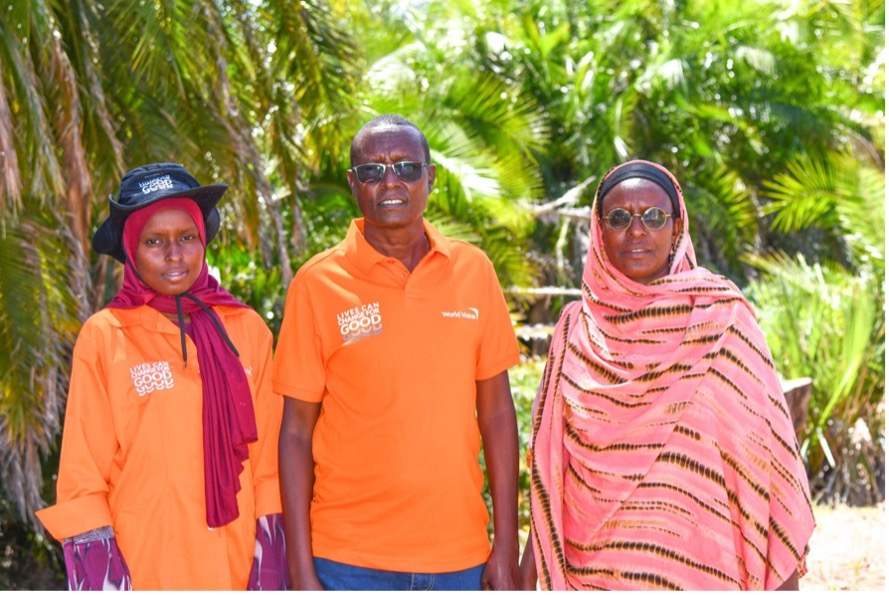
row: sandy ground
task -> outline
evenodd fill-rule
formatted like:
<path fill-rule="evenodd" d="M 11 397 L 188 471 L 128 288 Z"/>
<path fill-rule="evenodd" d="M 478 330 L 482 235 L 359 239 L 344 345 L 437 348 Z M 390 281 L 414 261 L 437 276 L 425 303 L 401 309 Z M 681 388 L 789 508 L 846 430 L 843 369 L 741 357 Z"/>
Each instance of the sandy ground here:
<path fill-rule="evenodd" d="M 877 507 L 855 508 L 840 506 L 833 508 L 822 506 L 816 507 L 815 514 L 817 525 L 810 543 L 810 551 L 807 561 L 808 573 L 800 582 L 800 589 L 804 591 L 836 591 L 840 590 L 885 592 L 887 559 L 886 542 L 886 512 L 884 503 Z"/>

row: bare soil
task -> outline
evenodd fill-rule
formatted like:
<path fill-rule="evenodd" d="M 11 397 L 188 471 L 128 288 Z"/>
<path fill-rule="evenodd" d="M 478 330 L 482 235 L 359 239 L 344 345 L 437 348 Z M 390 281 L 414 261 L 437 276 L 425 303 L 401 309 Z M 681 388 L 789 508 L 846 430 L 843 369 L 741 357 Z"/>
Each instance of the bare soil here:
<path fill-rule="evenodd" d="M 885 592 L 886 580 L 886 512 L 885 502 L 876 507 L 816 506 L 815 515 L 817 525 L 810 542 L 810 550 L 807 560 L 808 573 L 800 581 L 800 589 L 804 591 L 833 591 L 844 590 Z"/>

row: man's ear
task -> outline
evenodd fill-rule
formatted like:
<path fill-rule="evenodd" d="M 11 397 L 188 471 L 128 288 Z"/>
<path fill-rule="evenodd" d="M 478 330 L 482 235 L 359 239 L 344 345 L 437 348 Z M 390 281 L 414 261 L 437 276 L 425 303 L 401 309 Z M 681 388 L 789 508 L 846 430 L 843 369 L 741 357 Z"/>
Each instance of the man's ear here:
<path fill-rule="evenodd" d="M 434 186 L 435 177 L 436 169 L 434 164 L 429 164 L 427 167 L 427 184 L 429 192 L 431 192 Z"/>
<path fill-rule="evenodd" d="M 347 182 L 354 197 L 357 191 L 357 178 L 356 180 L 353 173 L 350 169 L 346 171 Z"/>

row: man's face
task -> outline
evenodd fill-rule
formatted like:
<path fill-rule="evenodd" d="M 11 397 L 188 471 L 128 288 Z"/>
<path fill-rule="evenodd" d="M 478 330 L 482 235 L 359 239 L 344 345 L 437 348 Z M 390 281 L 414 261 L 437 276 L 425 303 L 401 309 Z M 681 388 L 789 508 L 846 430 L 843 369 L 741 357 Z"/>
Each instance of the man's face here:
<path fill-rule="evenodd" d="M 360 181 L 354 170 L 346 172 L 349 186 L 365 219 L 365 235 L 384 234 L 399 230 L 412 231 L 423 234 L 422 218 L 434 180 L 435 166 L 429 165 L 423 169 L 419 179 L 412 181 L 398 177 L 394 168 L 386 167 L 380 180 Z M 356 154 L 353 167 L 371 163 L 390 165 L 402 162 L 426 163 L 426 158 L 420 134 L 417 130 L 406 126 L 388 126 L 375 128 L 365 131 L 356 144 Z"/>

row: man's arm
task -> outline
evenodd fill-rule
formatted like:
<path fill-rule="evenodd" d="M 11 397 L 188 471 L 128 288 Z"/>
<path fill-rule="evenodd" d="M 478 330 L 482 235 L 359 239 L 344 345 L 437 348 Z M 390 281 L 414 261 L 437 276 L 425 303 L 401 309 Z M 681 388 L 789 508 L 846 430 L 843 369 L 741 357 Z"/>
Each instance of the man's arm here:
<path fill-rule="evenodd" d="M 494 377 L 477 382 L 477 416 L 483 443 L 484 455 L 492 495 L 494 524 L 494 540 L 491 554 L 482 577 L 482 589 L 511 590 L 516 589 L 518 577 L 518 456 L 518 436 L 516 415 L 509 383 L 508 374 L 505 370 Z"/>
<path fill-rule="evenodd" d="M 284 520 L 284 529 L 287 546 L 288 569 L 292 587 L 298 590 L 323 590 L 315 572 L 311 545 L 310 512 L 314 483 L 314 464 L 312 452 L 312 441 L 313 431 L 320 412 L 321 403 L 311 403 L 285 397 L 284 411 L 279 439 L 279 474 Z"/>

